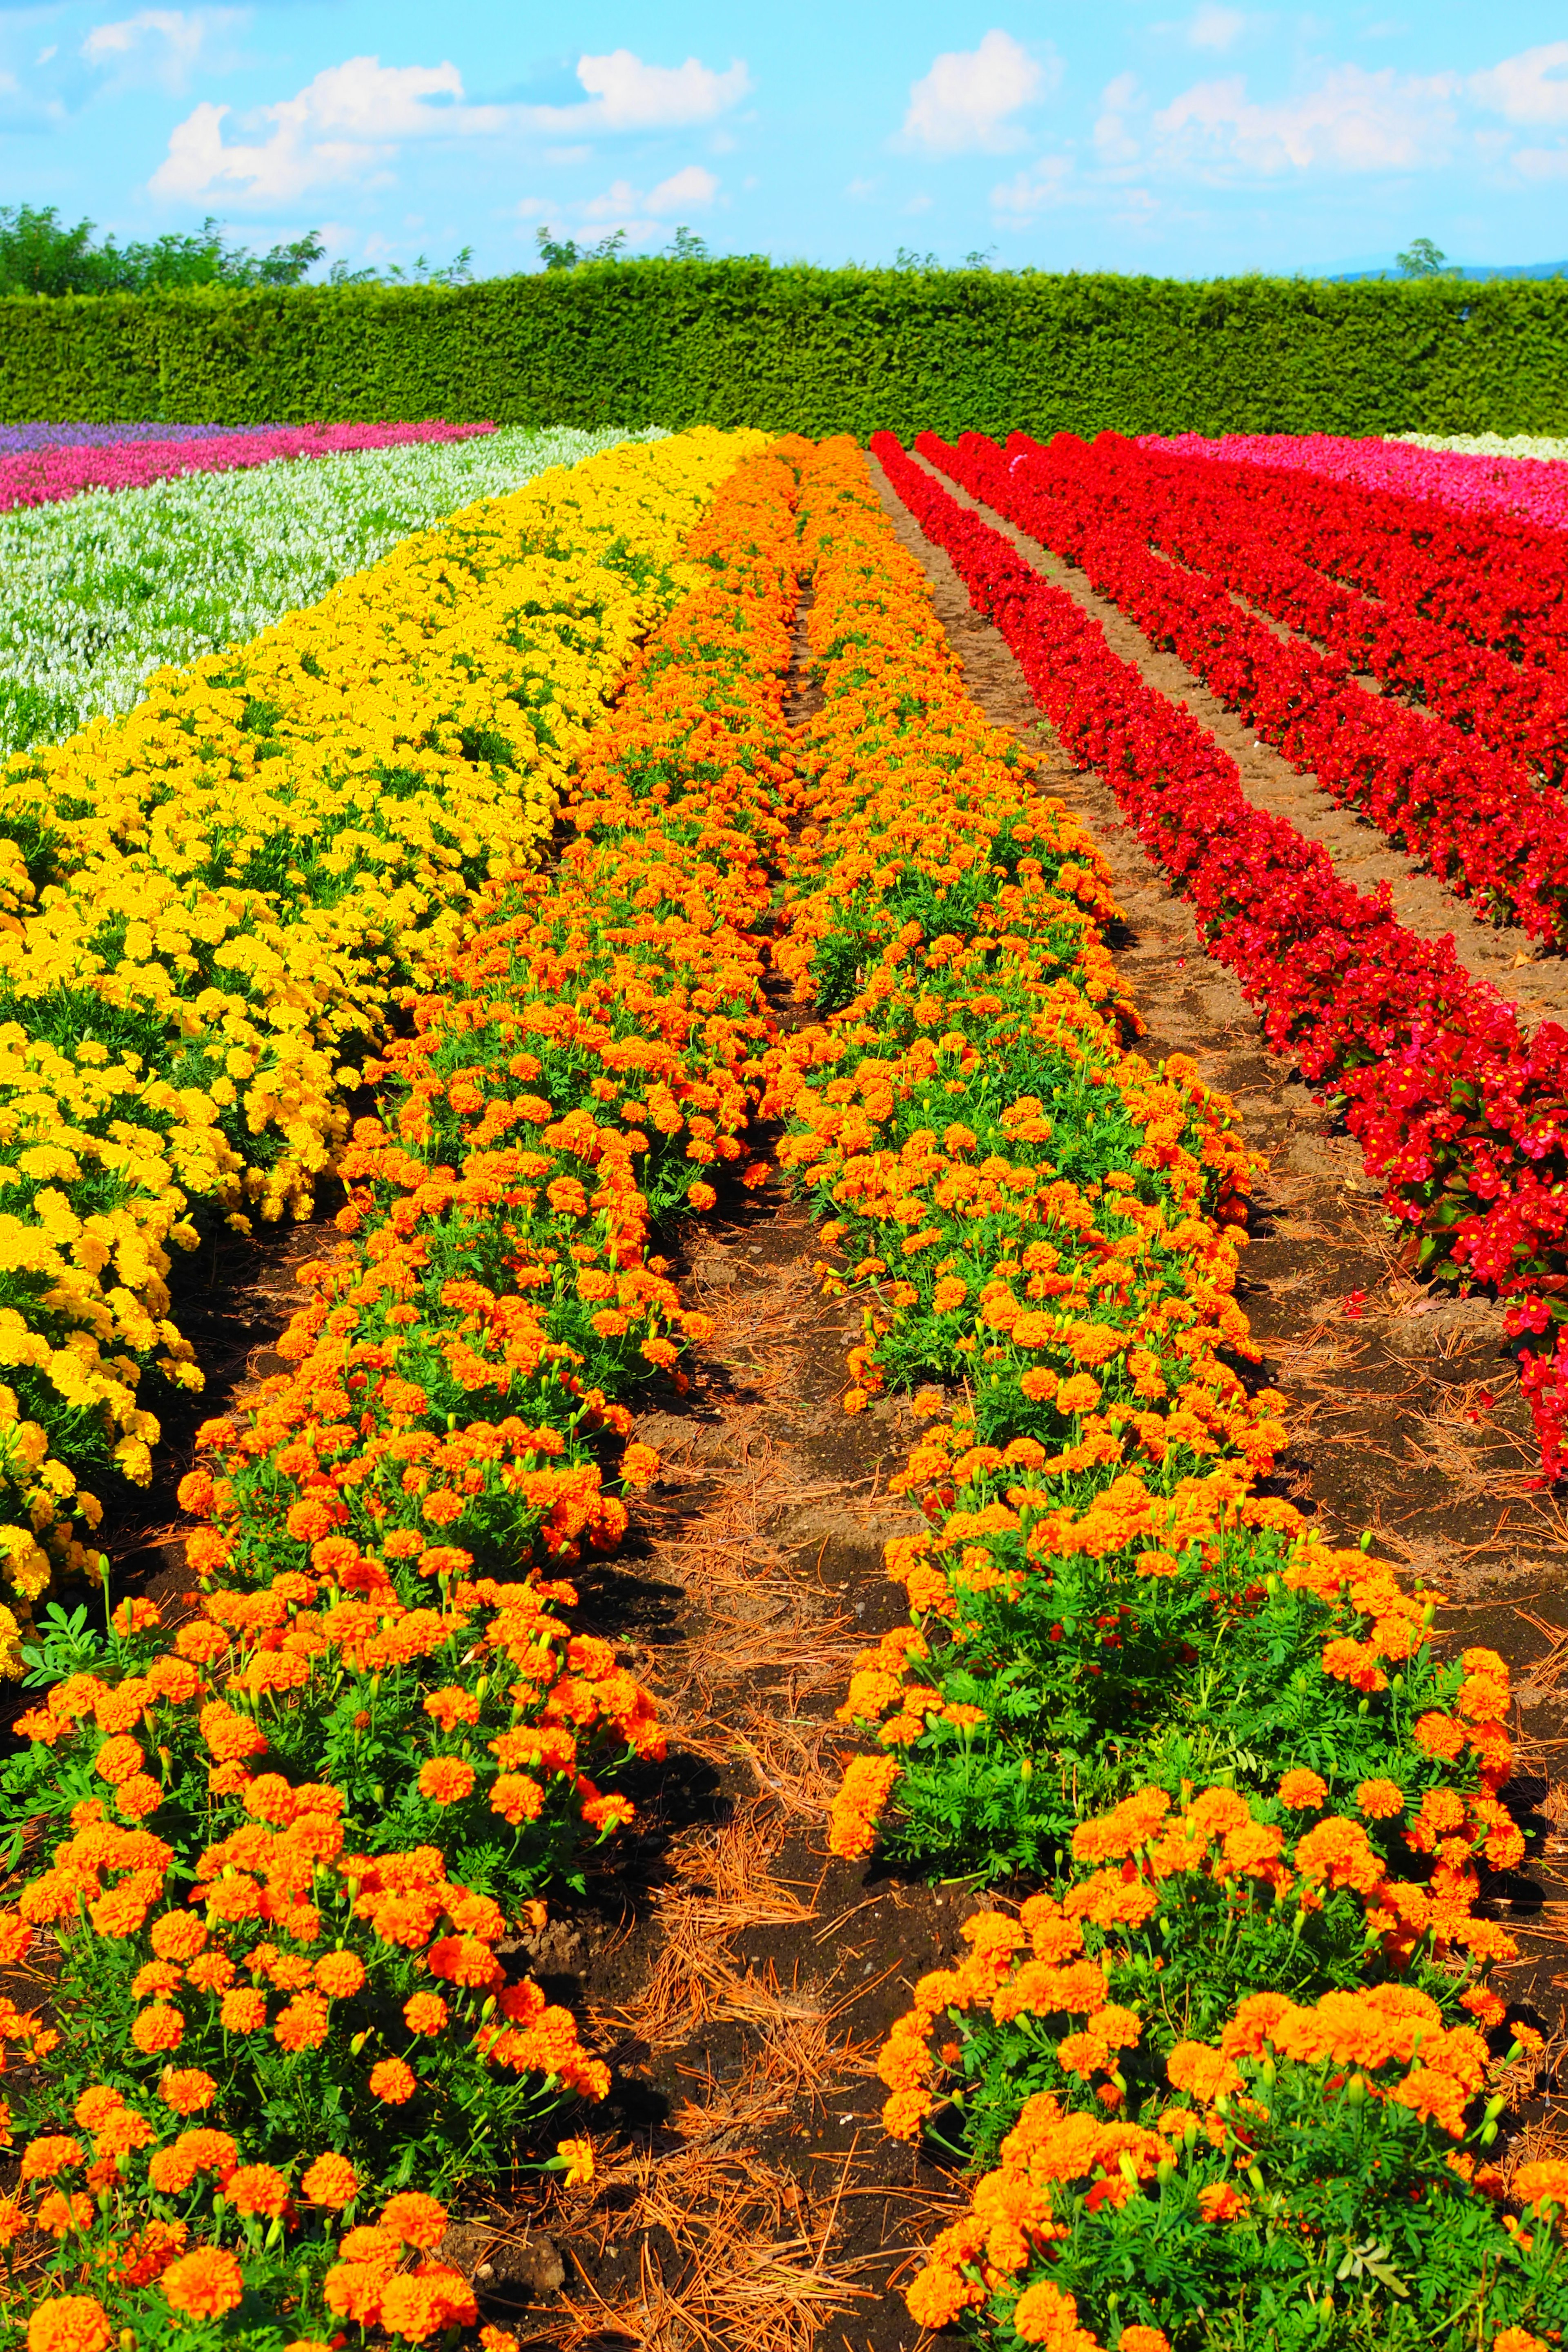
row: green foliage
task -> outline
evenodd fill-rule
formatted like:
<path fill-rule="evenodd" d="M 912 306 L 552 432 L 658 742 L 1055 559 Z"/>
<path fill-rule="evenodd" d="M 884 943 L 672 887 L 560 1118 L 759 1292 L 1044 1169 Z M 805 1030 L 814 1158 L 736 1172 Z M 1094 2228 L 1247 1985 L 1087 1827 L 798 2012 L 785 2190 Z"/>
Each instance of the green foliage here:
<path fill-rule="evenodd" d="M 1054 430 L 1558 431 L 1567 420 L 1561 355 L 1568 331 L 1568 280 L 1466 283 L 1443 275 L 1339 284 L 1252 278 L 1204 283 L 1094 275 L 773 267 L 763 257 L 616 259 L 549 236 L 545 269 L 471 285 L 248 287 L 222 284 L 0 308 L 0 415 L 12 418 L 159 416 L 234 422 L 429 417 L 593 425 L 634 418 L 829 433 Z"/>
<path fill-rule="evenodd" d="M 170 232 L 154 240 L 119 247 L 111 235 L 100 245 L 93 242 L 93 223 L 84 218 L 69 228 L 61 221 L 57 207 L 0 206 L 0 293 L 53 297 L 131 292 L 212 285 L 281 287 L 298 285 L 325 249 L 314 230 L 258 257 L 245 248 L 226 246 L 216 219 L 209 215 L 198 234 Z"/>

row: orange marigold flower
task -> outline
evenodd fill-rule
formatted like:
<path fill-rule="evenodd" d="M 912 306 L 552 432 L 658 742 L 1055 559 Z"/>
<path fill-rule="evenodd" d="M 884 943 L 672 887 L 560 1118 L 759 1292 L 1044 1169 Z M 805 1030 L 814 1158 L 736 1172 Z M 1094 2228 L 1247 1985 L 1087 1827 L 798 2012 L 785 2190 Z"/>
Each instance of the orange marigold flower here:
<path fill-rule="evenodd" d="M 273 2037 L 281 2048 L 291 2053 L 320 2046 L 326 2040 L 329 2028 L 329 2014 L 326 2001 L 316 1992 L 301 1991 L 294 1996 L 279 2013 L 273 2025 Z"/>
<path fill-rule="evenodd" d="M 1439 1713 L 1430 1712 L 1418 1718 L 1413 1728 L 1412 1737 L 1416 1747 L 1424 1753 L 1435 1759 L 1451 1760 L 1458 1756 L 1466 1743 L 1463 1727 L 1452 1717 Z"/>
<path fill-rule="evenodd" d="M 527 1775 L 519 1773 L 500 1773 L 491 1785 L 489 1801 L 490 1808 L 514 1826 L 539 1818 L 543 1807 L 544 1792 L 540 1783 Z"/>
<path fill-rule="evenodd" d="M 433 1718 L 443 1733 L 449 1735 L 458 1722 L 470 1726 L 478 1721 L 481 1704 L 472 1694 L 458 1686 L 447 1686 L 426 1696 L 422 1704 L 423 1711 Z"/>
<path fill-rule="evenodd" d="M 1200 2211 L 1205 2221 L 1218 2223 L 1240 2219 L 1249 2210 L 1250 2199 L 1226 2182 L 1212 2182 L 1200 2189 L 1198 2199 Z"/>
<path fill-rule="evenodd" d="M 244 2295 L 244 2281 L 238 2260 L 225 2249 L 207 2247 L 181 2257 L 162 2274 L 160 2289 L 173 2309 L 192 2319 L 219 2318 L 239 2306 Z"/>
<path fill-rule="evenodd" d="M 113 2337 L 110 2324 L 101 2304 L 93 2296 L 67 2294 L 51 2297 L 37 2305 L 29 2317 L 26 2341 L 27 2352 L 104 2352 Z"/>
<path fill-rule="evenodd" d="M 432 2265 L 412 2275 L 401 2274 L 388 2280 L 381 2296 L 381 2324 L 390 2334 L 417 2343 L 450 2326 L 472 2324 L 478 2318 L 478 2307 L 470 2286 L 459 2272 Z"/>
<path fill-rule="evenodd" d="M 476 1776 L 473 1765 L 463 1758 L 438 1756 L 427 1759 L 421 1768 L 417 1783 L 420 1795 L 442 1806 L 464 1800 L 471 1793 Z"/>
<path fill-rule="evenodd" d="M 182 2012 L 168 2003 L 159 2001 L 152 2004 L 138 2014 L 132 2028 L 132 2039 L 137 2048 L 150 2055 L 178 2047 L 184 2036 L 184 2021 Z"/>
<path fill-rule="evenodd" d="M 142 1749 L 135 1739 L 125 1734 L 104 1741 L 98 1753 L 93 1768 L 96 1775 L 115 1787 L 142 1770 L 145 1760 Z"/>
<path fill-rule="evenodd" d="M 1358 1809 L 1369 1819 L 1386 1819 L 1397 1817 L 1405 1809 L 1405 1797 L 1397 1784 L 1387 1778 L 1376 1778 L 1360 1782 L 1354 1794 Z"/>
<path fill-rule="evenodd" d="M 303 2193 L 311 2202 L 339 2210 L 351 2203 L 358 2193 L 357 2175 L 349 2160 L 335 2152 L 329 2151 L 315 2160 L 303 2175 L 300 2185 Z"/>
<path fill-rule="evenodd" d="M 1493 2340 L 1492 2352 L 1552 2352 L 1552 2348 L 1545 2340 L 1521 2328 L 1509 2327 L 1497 2335 Z"/>
<path fill-rule="evenodd" d="M 430 2252 L 439 2246 L 447 2226 L 447 2210 L 437 2199 L 422 2192 L 403 2192 L 390 2199 L 381 2213 L 378 2226 L 394 2233 L 402 2242 Z"/>
<path fill-rule="evenodd" d="M 1217 2098 L 1241 2090 L 1243 2079 L 1237 2068 L 1219 2052 L 1197 2042 L 1182 2042 L 1174 2046 L 1165 2066 L 1168 2078 L 1175 2089 L 1187 2091 L 1205 2104 L 1212 2105 Z"/>
<path fill-rule="evenodd" d="M 176 2069 L 165 2068 L 160 2085 L 159 2097 L 176 2114 L 182 2116 L 201 2111 L 209 2105 L 216 2095 L 216 2086 L 214 2078 L 198 2069 Z"/>
<path fill-rule="evenodd" d="M 238 2168 L 227 2181 L 226 2192 L 231 2203 L 243 2214 L 258 2214 L 276 2219 L 284 2212 L 289 2201 L 289 2183 L 282 2175 L 268 2165 L 253 2165 Z"/>
<path fill-rule="evenodd" d="M 829 1812 L 829 1849 L 837 1857 L 851 1860 L 864 1859 L 873 1850 L 877 1822 L 902 1769 L 895 1757 L 852 1757 Z"/>
<path fill-rule="evenodd" d="M 1316 1773 L 1301 1767 L 1286 1771 L 1279 1783 L 1278 1793 L 1280 1802 L 1292 1811 L 1318 1810 L 1325 1802 L 1328 1792 L 1326 1781 Z"/>
<path fill-rule="evenodd" d="M 54 2179 L 63 2171 L 79 2166 L 83 2161 L 83 2149 L 77 2140 L 68 2136 L 49 2136 L 34 2139 L 23 2154 L 19 2177 L 23 2183 L 37 2179 Z"/>
<path fill-rule="evenodd" d="M 416 2078 L 409 2066 L 401 2059 L 390 2058 L 381 2062 L 372 2069 L 369 2078 L 369 2087 L 374 2096 L 390 2105 L 402 2104 L 413 2095 L 417 2086 Z"/>
<path fill-rule="evenodd" d="M 1038 2281 L 1026 2288 L 1014 2309 L 1012 2326 L 1023 2342 L 1048 2347 L 1048 2352 L 1100 2352 L 1096 2336 L 1079 2326 L 1075 2297 L 1059 2290 L 1047 2281 Z"/>
<path fill-rule="evenodd" d="M 1171 2352 L 1170 2341 L 1163 2331 L 1154 2327 L 1138 2325 L 1122 2329 L 1117 2352 Z"/>
<path fill-rule="evenodd" d="M 1568 2210 L 1568 2160 L 1548 2159 L 1522 2165 L 1514 2175 L 1511 2184 L 1512 2192 L 1521 2204 L 1552 2204 Z"/>
<path fill-rule="evenodd" d="M 255 2032 L 266 2023 L 267 2000 L 265 1992 L 258 1989 L 237 1988 L 225 1993 L 220 2007 L 220 2022 L 226 2031 L 245 2033 Z"/>
<path fill-rule="evenodd" d="M 976 2282 L 968 2281 L 958 2269 L 935 2261 L 916 2273 L 904 2292 L 905 2304 L 917 2325 L 931 2330 L 950 2326 L 964 2310 L 984 2302 L 985 2289 Z"/>
<path fill-rule="evenodd" d="M 344 1949 L 336 1949 L 325 1955 L 315 1964 L 314 1981 L 321 1992 L 332 1999 L 351 1998 L 363 1987 L 366 1976 L 365 1967 L 357 1955 Z"/>
<path fill-rule="evenodd" d="M 432 2035 L 444 2030 L 448 2021 L 449 2012 L 446 2000 L 435 1993 L 422 1992 L 411 1996 L 405 2003 L 403 2012 L 405 2021 L 411 2032 L 423 2035 Z"/>

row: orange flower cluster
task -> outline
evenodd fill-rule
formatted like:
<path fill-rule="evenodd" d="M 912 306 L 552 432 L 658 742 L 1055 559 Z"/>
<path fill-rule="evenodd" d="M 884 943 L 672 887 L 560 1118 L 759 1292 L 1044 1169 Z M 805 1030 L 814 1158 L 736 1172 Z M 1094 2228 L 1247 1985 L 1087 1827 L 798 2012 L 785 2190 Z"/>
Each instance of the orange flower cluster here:
<path fill-rule="evenodd" d="M 205 1591 L 200 1614 L 168 1637 L 149 1603 L 121 1605 L 111 1668 L 58 1683 L 21 1723 L 66 1835 L 0 1928 L 0 1951 L 15 1962 L 47 1927 L 67 1952 L 61 2012 L 112 1986 L 129 2018 L 91 2152 L 40 2130 L 27 2147 L 38 2183 L 82 2165 L 89 2192 L 111 2180 L 121 2242 L 152 2200 L 197 2190 L 289 2232 L 353 2203 L 368 2164 L 395 2172 L 405 2137 L 420 2138 L 431 2185 L 510 2163 L 513 2136 L 565 2097 L 602 2097 L 608 2073 L 583 2051 L 573 2015 L 509 1972 L 496 1947 L 544 1915 L 535 1893 L 631 1810 L 590 1774 L 662 1746 L 654 1704 L 610 1643 L 573 1630 L 574 1587 L 553 1571 L 619 1543 L 627 1512 L 605 1467 L 618 1437 L 623 1488 L 658 1475 L 623 1402 L 704 1335 L 654 1249 L 655 1218 L 678 1202 L 711 1202 L 713 1171 L 756 1181 L 744 1140 L 766 1024 L 760 934 L 790 785 L 782 698 L 795 587 L 793 445 L 733 474 L 689 548 L 705 581 L 649 642 L 575 779 L 570 843 L 553 873 L 496 888 L 380 1065 L 381 1115 L 361 1122 L 347 1157 L 342 1249 L 305 1273 L 311 1297 L 279 1344 L 287 1363 L 244 1419 L 207 1423 L 180 1499 L 200 1522 L 187 1547 Z M 407 2195 L 343 2239 L 322 2290 L 329 2313 L 417 2343 L 476 2315 L 465 2284 L 428 2258 L 408 2270 L 402 2249 L 437 2244 Z M 213 2250 L 167 2248 L 184 2310 L 222 2301 Z M 7 2009 L 0 2033 L 36 2059 L 50 2055 L 50 2030 Z M 448 1859 L 464 1848 L 504 1857 L 475 1885 Z M 306 2132 L 339 2140 L 295 2179 Z M 47 2188 L 76 2230 L 69 2188 Z"/>
<path fill-rule="evenodd" d="M 1235 1296 L 1250 1166 L 1232 1112 L 1178 1056 L 1152 1070 L 1122 1044 L 1139 1027 L 1103 943 L 1115 909 L 1092 842 L 967 698 L 919 566 L 898 548 L 857 454 L 831 444 L 802 467 L 803 542 L 816 561 L 808 635 L 824 704 L 804 732 L 805 825 L 791 845 L 778 964 L 826 1016 L 780 1039 L 767 1057 L 768 1103 L 787 1123 L 779 1156 L 818 1205 L 843 1259 L 823 1279 L 863 1299 L 864 1339 L 850 1354 L 847 1411 L 899 1381 L 936 1421 L 893 1486 L 920 1502 L 930 1526 L 887 1547 L 911 1616 L 857 1658 L 841 1719 L 873 1730 L 875 1751 L 849 1759 L 828 1822 L 834 1853 L 867 1858 L 892 1805 L 927 1833 L 945 1759 L 955 1787 L 1057 1775 L 1047 1703 L 1032 1753 L 1016 1688 L 1033 1680 L 1031 1652 L 998 1679 L 994 1721 L 977 1635 L 1001 1619 L 1098 1563 L 1101 1614 L 1073 1630 L 1089 1679 L 1119 1656 L 1163 1591 L 1194 1587 L 1213 1636 L 1270 1608 L 1311 1660 L 1320 1717 L 1387 1720 L 1376 1769 L 1343 1781 L 1280 1759 L 1278 1793 L 1148 1789 L 1076 1832 L 1076 1873 L 1060 1891 L 966 1925 L 967 1956 L 921 1979 L 880 2055 L 889 2133 L 914 2140 L 938 2108 L 964 2099 L 973 2047 L 929 2047 L 941 2015 L 1022 2033 L 1032 2083 L 1054 2065 L 1057 2086 L 1025 2101 L 1002 2158 L 909 2291 L 914 2315 L 931 2327 L 990 2308 L 1025 2342 L 1089 2343 L 1072 2297 L 1039 2275 L 1075 2215 L 1123 2206 L 1195 2131 L 1213 2159 L 1247 2075 L 1227 2046 L 1186 2045 L 1140 2120 L 1137 2097 L 1164 2022 L 1149 2000 L 1172 1936 L 1240 1935 L 1244 1921 L 1341 1919 L 1373 1970 L 1447 1969 L 1477 2025 L 1502 2021 L 1483 1971 L 1512 1946 L 1478 1910 L 1481 1869 L 1517 1863 L 1523 1841 L 1498 1797 L 1510 1769 L 1507 1669 L 1489 1652 L 1442 1668 L 1431 1647 L 1435 1595 L 1405 1591 L 1384 1564 L 1329 1548 L 1292 1507 L 1258 1491 L 1285 1437 L 1277 1394 L 1247 1392 L 1236 1361 L 1255 1352 Z M 1398 2012 L 1377 2095 L 1447 2134 L 1476 2094 L 1486 2050 L 1473 2024 L 1451 2026 L 1414 1983 L 1311 2000 L 1298 1979 L 1290 2063 L 1323 2065 L 1335 2002 L 1366 2002 L 1365 2030 Z M 1205 2225 L 1242 2221 L 1256 2193 L 1242 2179 L 1210 2178 L 1193 2206 Z M 1133 2347 L 1165 2341 L 1153 2326 L 1123 2332 Z M 1008 2086 L 994 2074 L 984 2091 L 990 2116 Z M 1169 2106 L 1178 2074 L 1195 2106 Z"/>

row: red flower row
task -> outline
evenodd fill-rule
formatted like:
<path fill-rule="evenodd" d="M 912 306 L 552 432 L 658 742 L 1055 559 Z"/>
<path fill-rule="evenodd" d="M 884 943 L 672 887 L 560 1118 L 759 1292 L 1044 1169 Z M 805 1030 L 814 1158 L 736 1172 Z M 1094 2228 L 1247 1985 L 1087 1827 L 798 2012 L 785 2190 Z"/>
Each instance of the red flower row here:
<path fill-rule="evenodd" d="M 1398 576 L 1409 564 L 1387 561 L 1381 535 L 1371 523 L 1356 527 L 1354 491 L 1342 499 L 1347 511 L 1327 546 L 1310 520 L 1271 497 L 1274 477 L 1138 448 L 1116 436 L 1103 436 L 1095 452 L 1138 479 L 1140 495 L 1159 505 L 1158 542 L 1293 628 L 1303 631 L 1398 693 L 1410 696 L 1499 753 L 1524 760 L 1555 781 L 1568 769 L 1568 683 L 1562 667 L 1564 648 L 1537 641 L 1529 662 L 1473 640 L 1454 623 L 1429 619 Z M 1383 579 L 1382 593 L 1370 597 L 1333 573 L 1349 569 Z M 1472 584 L 1484 580 L 1490 567 L 1482 556 L 1468 571 Z M 1008 452 L 1039 446 L 1015 435 Z M 1325 554 L 1334 569 L 1319 568 Z"/>
<path fill-rule="evenodd" d="M 1568 540 L 1562 531 L 1497 515 L 1460 511 L 1447 504 L 1275 466 L 1193 458 L 1204 482 L 1244 491 L 1272 535 L 1309 562 L 1382 600 L 1394 613 L 1446 625 L 1475 644 L 1498 649 L 1528 667 L 1557 662 L 1568 650 L 1568 604 L 1563 592 Z"/>
<path fill-rule="evenodd" d="M 1461 1281 L 1492 1284 L 1510 1297 L 1510 1332 L 1528 1343 L 1523 1372 L 1548 1475 L 1567 1465 L 1568 1350 L 1542 1351 L 1568 1292 L 1568 1034 L 1550 1023 L 1526 1041 L 1509 1005 L 1461 970 L 1450 941 L 1425 942 L 1395 921 L 1384 891 L 1370 898 L 1340 880 L 1323 850 L 1247 801 L 1236 765 L 1200 725 L 1111 653 L 1101 628 L 882 434 L 871 446 L 923 529 L 948 551 L 978 607 L 994 620 L 1019 658 L 1036 698 L 1077 761 L 1103 773 L 1141 839 L 1195 908 L 1213 953 L 1234 969 L 1262 1014 L 1268 1044 L 1291 1054 L 1310 1083 L 1336 1087 L 1370 1171 L 1384 1179 L 1388 1210 L 1419 1230 L 1420 1263 Z"/>
<path fill-rule="evenodd" d="M 1237 606 L 1225 588 L 1150 553 L 1152 539 L 1207 569 L 1217 554 L 1221 577 L 1273 610 L 1289 605 L 1289 584 L 1275 586 L 1276 558 L 1234 508 L 1223 508 L 1213 527 L 1191 526 L 1179 503 L 1145 478 L 1142 455 L 1131 444 L 1092 446 L 1062 436 L 1049 452 L 1013 440 L 1006 457 L 985 437 L 967 434 L 955 450 L 927 434 L 917 446 L 922 455 L 1019 525 L 1073 559 L 1159 645 L 1173 648 L 1251 728 L 1342 803 L 1356 804 L 1394 841 L 1419 852 L 1446 882 L 1486 907 L 1508 909 L 1531 936 L 1560 938 L 1568 927 L 1568 804 L 1512 759 L 1503 759 L 1448 724 L 1363 692 L 1340 658 L 1287 641 Z M 1304 565 L 1294 570 L 1330 597 L 1335 593 Z"/>

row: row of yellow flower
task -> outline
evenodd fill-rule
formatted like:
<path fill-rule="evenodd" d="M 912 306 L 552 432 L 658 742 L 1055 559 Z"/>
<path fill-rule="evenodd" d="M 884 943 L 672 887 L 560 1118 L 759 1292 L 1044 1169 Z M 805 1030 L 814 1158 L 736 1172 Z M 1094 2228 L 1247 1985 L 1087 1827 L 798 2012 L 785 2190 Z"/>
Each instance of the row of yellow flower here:
<path fill-rule="evenodd" d="M 170 1250 L 195 1247 L 200 1213 L 226 1212 L 230 1224 L 304 1213 L 346 1133 L 344 1101 L 401 992 L 427 982 L 487 887 L 530 866 L 552 822 L 559 789 L 639 640 L 698 576 L 675 553 L 716 487 L 763 436 L 703 431 L 611 451 L 465 511 L 238 650 L 155 677 L 136 711 L 14 759 L 0 775 L 0 1655 L 14 1660 L 16 1630 L 58 1560 L 79 1571 L 100 1504 L 77 1483 L 98 1462 L 144 1479 L 159 1423 L 141 1394 L 145 1369 L 197 1388 L 202 1375 L 170 1314 Z"/>
<path fill-rule="evenodd" d="M 1525 1843 L 1499 1795 L 1510 1775 L 1508 1672 L 1489 1651 L 1447 1662 L 1430 1639 L 1436 1601 L 1361 1552 L 1339 1553 L 1258 1485 L 1286 1438 L 1279 1397 L 1242 1379 L 1250 1335 L 1235 1298 L 1249 1167 L 1230 1109 L 1177 1060 L 1152 1071 L 1121 1042 L 1134 1024 L 1100 936 L 1115 910 L 1092 845 L 967 699 L 918 564 L 898 550 L 858 457 L 828 448 L 806 472 L 805 535 L 816 570 L 808 635 L 826 704 L 805 734 L 805 825 L 792 846 L 778 961 L 830 1017 L 782 1039 L 770 1055 L 770 1104 L 788 1123 L 780 1155 L 814 1195 L 866 1315 L 847 1408 L 898 1382 L 935 1422 L 896 1484 L 923 1506 L 929 1531 L 888 1548 L 911 1617 L 858 1659 L 844 1715 L 877 1740 L 848 1764 L 830 1823 L 833 1851 L 1047 1882 L 1018 1911 L 984 1911 L 965 1925 L 966 1957 L 922 1979 L 880 2057 L 890 2133 L 958 2147 L 977 2169 L 972 2201 L 908 2290 L 921 2322 L 1062 2352 L 1471 2344 L 1536 2352 L 1568 2330 L 1568 2166 L 1519 2166 L 1504 2213 L 1496 2070 L 1531 2044 L 1485 1979 L 1513 1947 L 1479 1906 L 1484 1870 L 1516 1864 Z"/>
<path fill-rule="evenodd" d="M 254 2352 L 320 2352 L 346 2327 L 416 2344 L 480 2318 L 471 2286 L 439 2253 L 453 2188 L 504 2181 L 559 2125 L 562 2102 L 603 2097 L 607 2072 L 581 2048 L 573 2017 L 507 1966 L 497 1947 L 544 1925 L 543 1896 L 630 1817 L 605 1776 L 661 1744 L 655 1709 L 612 1643 L 574 1631 L 576 1594 L 559 1571 L 620 1540 L 627 1487 L 655 1473 L 623 1402 L 702 1335 L 653 1251 L 655 1217 L 675 1203 L 711 1204 L 715 1170 L 755 1181 L 743 1139 L 765 1027 L 761 939 L 780 835 L 795 480 L 787 463 L 762 457 L 735 470 L 686 546 L 704 583 L 655 635 L 576 775 L 565 814 L 575 834 L 552 872 L 496 887 L 416 1003 L 413 1033 L 370 1066 L 382 1100 L 344 1152 L 343 1252 L 308 1272 L 315 1296 L 281 1342 L 290 1364 L 243 1420 L 209 1423 L 181 1499 L 202 1521 L 187 1548 L 206 1597 L 171 1639 L 149 1603 L 121 1603 L 111 1657 L 55 1686 L 22 1725 L 31 1753 L 10 1775 L 13 1806 L 57 1824 L 51 1861 L 0 1922 L 0 1966 L 26 1969 L 55 1937 L 54 2021 L 0 2003 L 0 2035 L 22 2058 L 20 2194 L 0 2207 L 0 2239 L 55 2245 L 44 2290 L 11 2326 L 32 2352 L 105 2352 L 115 2338 L 155 2347 L 200 2326 Z M 592 2169 L 585 2142 L 566 2140 L 547 2163 L 578 2180 Z"/>

